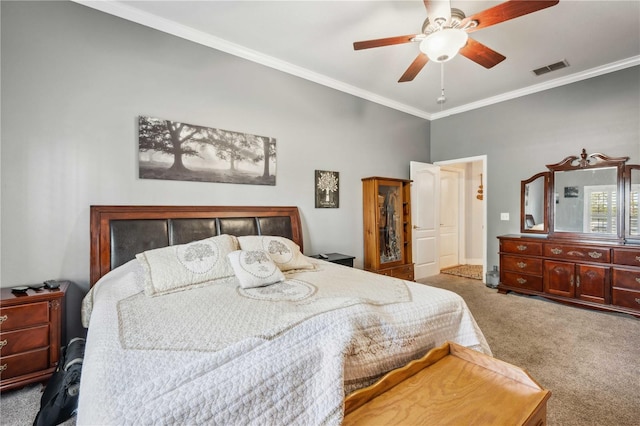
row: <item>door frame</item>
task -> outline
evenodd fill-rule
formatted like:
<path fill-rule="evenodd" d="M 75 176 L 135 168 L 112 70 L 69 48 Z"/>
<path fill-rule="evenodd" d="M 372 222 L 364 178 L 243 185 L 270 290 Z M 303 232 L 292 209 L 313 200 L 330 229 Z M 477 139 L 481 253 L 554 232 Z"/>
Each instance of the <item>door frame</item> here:
<path fill-rule="evenodd" d="M 483 181 L 482 228 L 482 270 L 483 268 L 482 279 L 483 283 L 486 283 L 487 263 L 487 215 L 488 193 L 487 155 L 478 155 L 480 156 L 467 157 L 455 159 L 433 162 L 434 165 L 443 166 L 467 163 L 481 162 L 482 164 Z M 461 231 L 466 229 L 463 223 L 460 229 L 460 236 L 463 240 L 460 247 L 466 247 L 466 232 Z M 464 207 L 465 210 L 460 209 L 463 214 L 459 215 L 459 220 L 464 222 L 465 211 L 467 207 L 466 203 L 460 207 Z M 463 181 L 462 191 L 466 194 L 466 188 Z"/>

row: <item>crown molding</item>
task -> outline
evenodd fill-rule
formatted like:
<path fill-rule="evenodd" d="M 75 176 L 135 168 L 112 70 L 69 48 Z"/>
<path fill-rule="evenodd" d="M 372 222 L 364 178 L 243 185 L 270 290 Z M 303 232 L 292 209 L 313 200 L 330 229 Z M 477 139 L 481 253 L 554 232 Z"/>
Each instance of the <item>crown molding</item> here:
<path fill-rule="evenodd" d="M 487 106 L 550 89 L 580 81 L 613 72 L 627 68 L 640 65 L 640 55 L 629 58 L 566 76 L 517 90 L 505 93 L 450 109 L 437 113 L 431 114 L 431 120 L 434 120 Z"/>
<path fill-rule="evenodd" d="M 535 93 L 634 66 L 640 65 L 640 55 L 630 58 L 567 76 L 506 93 L 435 113 L 429 113 L 423 110 L 387 98 L 304 68 L 214 36 L 140 10 L 117 1 L 95 0 L 71 0 L 74 2 L 142 25 L 257 63 L 352 95 L 390 108 L 431 121 Z"/>

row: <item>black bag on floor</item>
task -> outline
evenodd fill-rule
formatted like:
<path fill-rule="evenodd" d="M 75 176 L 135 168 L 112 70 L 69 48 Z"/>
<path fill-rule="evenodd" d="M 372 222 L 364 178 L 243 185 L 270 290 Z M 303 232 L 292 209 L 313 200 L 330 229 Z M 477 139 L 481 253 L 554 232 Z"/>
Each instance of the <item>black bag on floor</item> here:
<path fill-rule="evenodd" d="M 85 346 L 85 339 L 77 337 L 71 340 L 67 346 L 63 348 L 60 361 L 57 369 L 48 382 L 41 398 L 41 402 L 40 409 L 34 421 L 34 426 L 52 426 L 57 425 L 69 419 L 75 415 L 77 410 L 79 393 L 80 379 Z"/>

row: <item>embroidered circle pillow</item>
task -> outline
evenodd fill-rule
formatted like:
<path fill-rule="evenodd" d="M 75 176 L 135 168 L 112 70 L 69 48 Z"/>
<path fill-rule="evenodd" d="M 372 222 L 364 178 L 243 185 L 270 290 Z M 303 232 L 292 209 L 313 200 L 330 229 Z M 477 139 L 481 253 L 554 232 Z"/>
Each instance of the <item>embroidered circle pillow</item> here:
<path fill-rule="evenodd" d="M 241 250 L 263 250 L 267 252 L 269 256 L 282 272 L 298 269 L 314 269 L 313 264 L 301 253 L 300 248 L 296 243 L 286 238 L 277 236 L 242 236 L 237 238 Z"/>
<path fill-rule="evenodd" d="M 239 281 L 242 288 L 250 288 L 264 286 L 283 281 L 285 278 L 281 271 L 271 259 L 268 253 L 262 250 L 238 250 L 228 254 L 231 265 Z"/>

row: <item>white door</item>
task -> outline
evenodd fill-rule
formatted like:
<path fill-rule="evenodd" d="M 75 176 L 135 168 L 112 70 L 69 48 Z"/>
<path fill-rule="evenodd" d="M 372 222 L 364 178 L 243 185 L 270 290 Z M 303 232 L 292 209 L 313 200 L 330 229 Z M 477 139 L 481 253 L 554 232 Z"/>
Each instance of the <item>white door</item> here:
<path fill-rule="evenodd" d="M 440 270 L 439 259 L 439 247 L 438 236 L 440 224 L 440 168 L 431 164 L 411 161 L 410 166 L 410 177 L 412 181 L 411 190 L 411 211 L 413 227 L 412 240 L 412 249 L 414 265 L 414 280 L 439 274 Z"/>
<path fill-rule="evenodd" d="M 459 226 L 460 204 L 460 193 L 459 184 L 461 171 L 453 169 L 441 168 L 440 173 L 440 269 L 444 269 L 448 267 L 459 265 Z"/>

